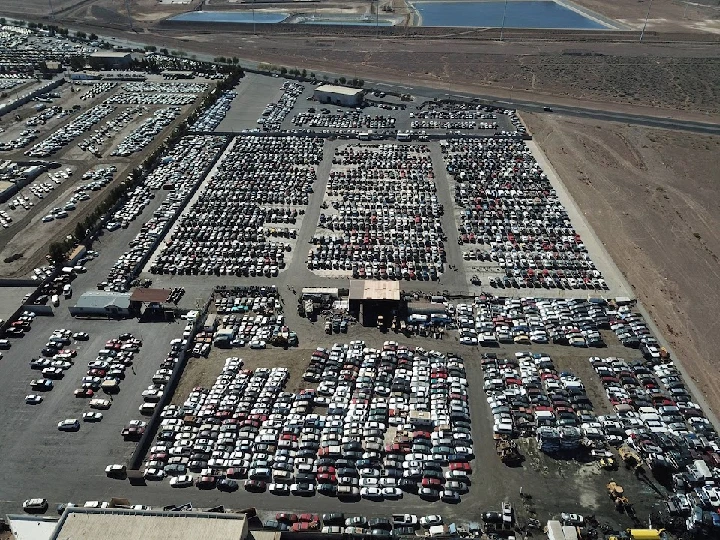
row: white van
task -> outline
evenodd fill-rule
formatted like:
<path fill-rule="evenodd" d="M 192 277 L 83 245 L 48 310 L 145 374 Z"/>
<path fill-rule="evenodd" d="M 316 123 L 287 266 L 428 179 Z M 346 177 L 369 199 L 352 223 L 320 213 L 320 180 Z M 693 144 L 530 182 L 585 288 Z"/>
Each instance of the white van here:
<path fill-rule="evenodd" d="M 56 294 L 51 296 L 51 302 L 54 307 L 58 307 L 59 305 L 59 296 Z"/>
<path fill-rule="evenodd" d="M 72 286 L 69 284 L 65 284 L 63 288 L 63 292 L 64 298 L 68 299 L 72 297 Z"/>

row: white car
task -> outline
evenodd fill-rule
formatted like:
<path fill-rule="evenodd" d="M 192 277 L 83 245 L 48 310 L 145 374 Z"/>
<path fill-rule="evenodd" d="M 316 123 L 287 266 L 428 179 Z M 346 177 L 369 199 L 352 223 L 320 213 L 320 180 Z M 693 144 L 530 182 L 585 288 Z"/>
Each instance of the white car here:
<path fill-rule="evenodd" d="M 45 512 L 48 507 L 48 503 L 46 499 L 38 498 L 34 498 L 23 501 L 23 509 L 27 512 Z"/>
<path fill-rule="evenodd" d="M 182 475 L 174 477 L 170 480 L 170 487 L 180 488 L 191 487 L 194 482 L 192 475 Z"/>
<path fill-rule="evenodd" d="M 396 487 L 384 487 L 381 491 L 383 497 L 390 499 L 397 499 L 402 498 L 403 492 L 400 488 Z"/>
<path fill-rule="evenodd" d="M 39 395 L 35 394 L 30 394 L 25 397 L 25 403 L 27 404 L 36 405 L 42 402 L 43 401 L 43 397 Z"/>
<path fill-rule="evenodd" d="M 437 515 L 427 515 L 429 516 L 424 516 L 420 518 L 420 522 L 421 526 L 426 527 L 434 526 L 443 524 L 443 520 L 441 516 Z"/>
<path fill-rule="evenodd" d="M 89 402 L 89 406 L 92 408 L 105 410 L 110 408 L 111 404 L 110 400 L 99 398 L 94 398 Z"/>
<path fill-rule="evenodd" d="M 126 466 L 119 464 L 108 465 L 105 469 L 105 472 L 108 477 L 123 477 L 126 473 Z"/>
<path fill-rule="evenodd" d="M 103 414 L 99 412 L 92 411 L 88 411 L 83 413 L 82 417 L 84 422 L 98 422 L 102 420 L 103 418 Z"/>
<path fill-rule="evenodd" d="M 278 495 L 288 495 L 290 492 L 290 487 L 288 484 L 280 483 L 271 483 L 268 488 L 268 492 Z"/>
<path fill-rule="evenodd" d="M 100 501 L 88 501 L 84 503 L 83 507 L 86 508 L 106 508 L 110 507 L 108 502 Z"/>
<path fill-rule="evenodd" d="M 80 427 L 80 422 L 76 419 L 67 419 L 60 421 L 57 425 L 57 429 L 61 431 L 79 431 Z"/>
<path fill-rule="evenodd" d="M 360 493 L 362 498 L 371 499 L 377 499 L 382 498 L 382 492 L 379 488 L 375 487 L 363 487 Z"/>

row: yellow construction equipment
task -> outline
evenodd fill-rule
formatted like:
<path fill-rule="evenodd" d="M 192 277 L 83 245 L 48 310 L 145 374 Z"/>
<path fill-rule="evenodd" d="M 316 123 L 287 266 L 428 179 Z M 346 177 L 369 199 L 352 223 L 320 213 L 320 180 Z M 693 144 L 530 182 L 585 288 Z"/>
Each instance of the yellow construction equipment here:
<path fill-rule="evenodd" d="M 620 457 L 627 466 L 632 469 L 636 469 L 642 466 L 643 462 L 639 454 L 627 445 L 621 445 L 618 450 Z"/>

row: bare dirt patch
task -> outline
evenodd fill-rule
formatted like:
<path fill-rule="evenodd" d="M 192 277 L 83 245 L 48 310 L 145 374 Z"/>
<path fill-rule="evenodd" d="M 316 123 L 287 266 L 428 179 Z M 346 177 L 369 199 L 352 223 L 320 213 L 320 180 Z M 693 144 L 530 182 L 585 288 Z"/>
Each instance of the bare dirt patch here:
<path fill-rule="evenodd" d="M 524 119 L 598 236 L 632 286 L 638 299 L 642 301 L 692 379 L 716 414 L 720 409 L 720 375 L 717 351 L 720 346 L 716 311 L 720 298 L 720 205 L 716 159 L 720 148 L 720 137 L 707 136 L 550 115 L 524 114 Z"/>

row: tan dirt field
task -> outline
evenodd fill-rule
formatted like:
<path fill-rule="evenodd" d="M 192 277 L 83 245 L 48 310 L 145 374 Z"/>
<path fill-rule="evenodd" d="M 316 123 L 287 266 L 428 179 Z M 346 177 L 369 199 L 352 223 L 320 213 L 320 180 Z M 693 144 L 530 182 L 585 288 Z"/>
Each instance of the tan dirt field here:
<path fill-rule="evenodd" d="M 633 288 L 638 299 L 645 305 L 681 362 L 714 411 L 720 411 L 720 363 L 717 352 L 720 348 L 717 307 L 720 303 L 720 178 L 717 173 L 717 157 L 720 150 L 720 137 L 707 136 L 550 115 L 522 114 L 536 142 L 540 145 L 598 236 Z"/>

